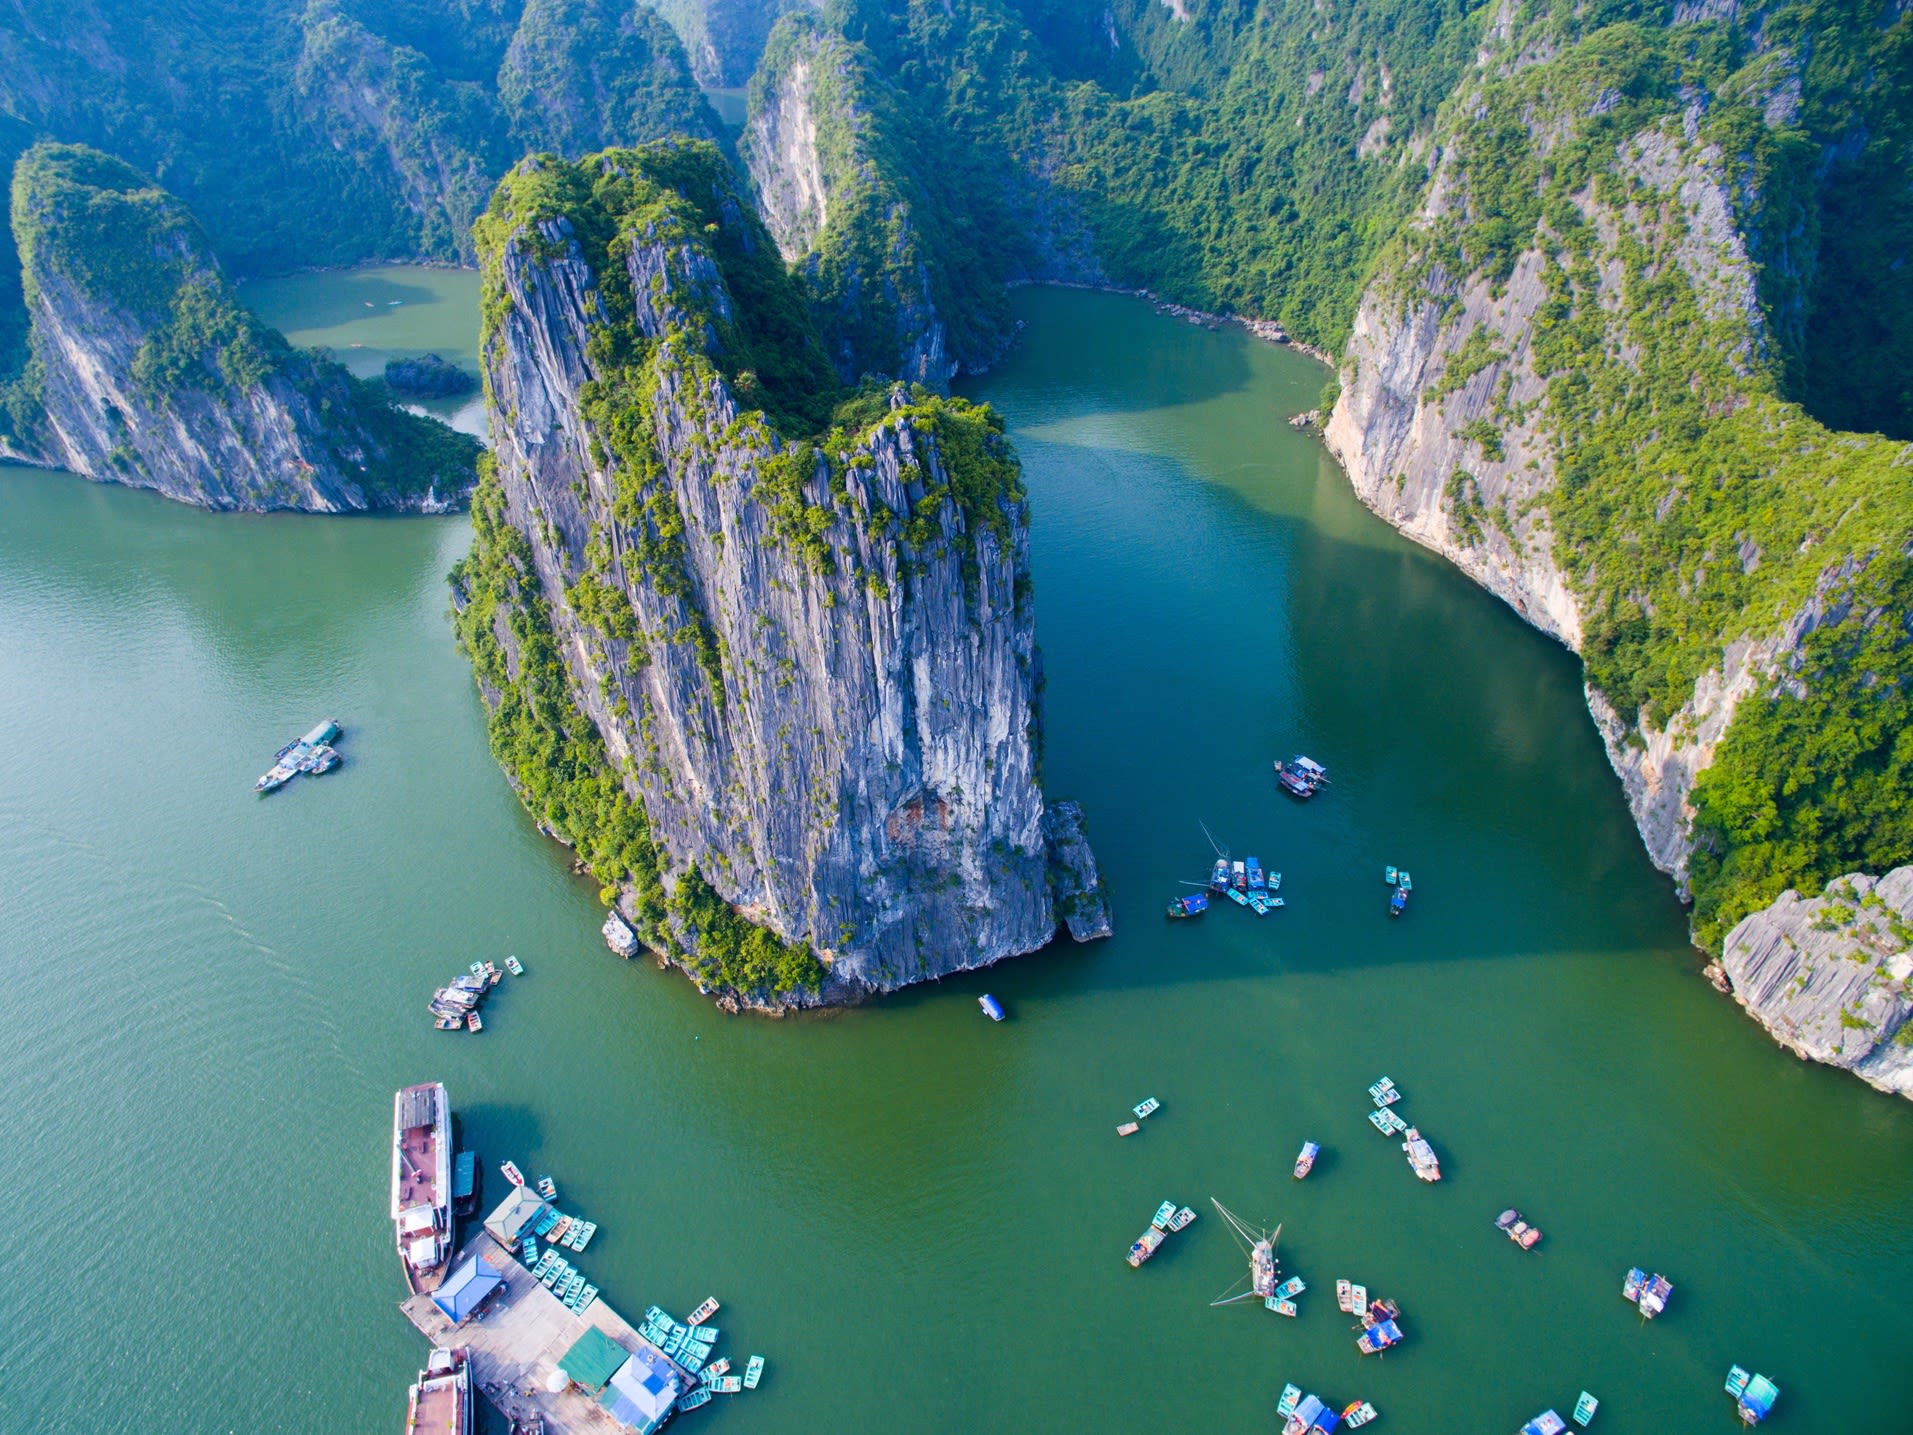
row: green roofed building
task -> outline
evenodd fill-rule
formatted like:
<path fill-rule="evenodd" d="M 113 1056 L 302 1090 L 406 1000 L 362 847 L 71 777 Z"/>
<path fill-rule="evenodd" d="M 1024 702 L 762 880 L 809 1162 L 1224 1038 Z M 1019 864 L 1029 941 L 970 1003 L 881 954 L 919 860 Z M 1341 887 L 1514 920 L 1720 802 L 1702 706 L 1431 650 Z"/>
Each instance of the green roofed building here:
<path fill-rule="evenodd" d="M 595 1397 L 601 1393 L 614 1375 L 630 1356 L 630 1352 L 597 1327 L 589 1325 L 558 1363 L 569 1379 Z"/>

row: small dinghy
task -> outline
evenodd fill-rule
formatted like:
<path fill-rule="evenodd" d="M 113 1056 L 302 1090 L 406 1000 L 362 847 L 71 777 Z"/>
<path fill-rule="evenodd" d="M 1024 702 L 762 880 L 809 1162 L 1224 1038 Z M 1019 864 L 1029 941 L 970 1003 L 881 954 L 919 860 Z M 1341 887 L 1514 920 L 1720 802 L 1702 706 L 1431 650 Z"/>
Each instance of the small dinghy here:
<path fill-rule="evenodd" d="M 1310 1172 L 1320 1152 L 1320 1145 L 1312 1141 L 1304 1142 L 1294 1165 L 1293 1176 L 1298 1180 L 1305 1178 Z"/>
<path fill-rule="evenodd" d="M 555 1201 L 557 1197 L 557 1191 L 554 1180 L 549 1175 L 541 1175 L 536 1182 L 536 1188 L 539 1194 L 549 1201 Z"/>
<path fill-rule="evenodd" d="M 1352 1292 L 1351 1283 L 1346 1279 L 1337 1279 L 1336 1284 L 1336 1295 L 1339 1309 L 1345 1313 L 1352 1313 Z"/>
<path fill-rule="evenodd" d="M 1294 1318 L 1298 1316 L 1298 1308 L 1292 1300 L 1276 1296 L 1271 1296 L 1264 1301 L 1265 1308 L 1279 1315 Z"/>
<path fill-rule="evenodd" d="M 1495 1220 L 1495 1227 L 1505 1233 L 1521 1220 L 1519 1211 L 1511 1208 L 1502 1212 Z"/>
<path fill-rule="evenodd" d="M 1386 1136 L 1391 1134 L 1391 1113 L 1384 1109 L 1377 1109 L 1368 1114 L 1368 1120 L 1380 1133 Z"/>
<path fill-rule="evenodd" d="M 1166 916 L 1170 919 L 1175 920 L 1199 917 L 1205 913 L 1208 908 L 1208 896 L 1199 892 L 1189 894 L 1172 899 L 1166 910 Z"/>
<path fill-rule="evenodd" d="M 1197 1219 L 1197 1212 L 1191 1208 L 1184 1206 L 1177 1211 L 1168 1224 L 1167 1229 L 1172 1233 L 1182 1231 Z"/>
<path fill-rule="evenodd" d="M 1277 1410 L 1278 1416 L 1285 1419 L 1292 1414 L 1303 1397 L 1303 1393 L 1297 1385 L 1285 1384 L 1278 1401 Z"/>
<path fill-rule="evenodd" d="M 1402 1338 L 1402 1333 L 1397 1323 L 1392 1319 L 1382 1321 L 1362 1332 L 1357 1341 L 1358 1351 L 1363 1355 L 1378 1354 L 1399 1343 Z"/>
<path fill-rule="evenodd" d="M 513 976 L 523 976 L 525 969 L 519 960 L 513 955 L 506 958 L 506 968 Z"/>
<path fill-rule="evenodd" d="M 985 1015 L 995 1022 L 1002 1022 L 1005 1018 L 1005 1012 L 999 1001 L 992 995 L 987 993 L 978 998 L 978 1004 Z"/>
<path fill-rule="evenodd" d="M 1384 879 L 1386 885 L 1392 887 L 1398 884 L 1398 869 L 1394 866 L 1390 865 L 1385 867 Z"/>
<path fill-rule="evenodd" d="M 1366 1287 L 1359 1284 L 1351 1285 L 1349 1312 L 1359 1319 L 1366 1316 L 1368 1308 L 1368 1293 Z"/>
<path fill-rule="evenodd" d="M 1413 892 L 1412 877 L 1406 869 L 1401 869 L 1398 874 L 1398 885 L 1404 892 Z"/>
<path fill-rule="evenodd" d="M 1569 1428 L 1555 1410 L 1550 1409 L 1543 1412 L 1522 1426 L 1519 1435 L 1561 1435 Z"/>
<path fill-rule="evenodd" d="M 716 1298 L 708 1298 L 690 1314 L 687 1323 L 692 1326 L 700 1325 L 720 1310 L 720 1304 Z M 660 1308 L 658 1314 L 663 1314 Z"/>
<path fill-rule="evenodd" d="M 1573 1418 L 1576 1424 L 1586 1428 L 1599 1408 L 1599 1401 L 1589 1392 L 1581 1391 L 1573 1413 Z"/>
<path fill-rule="evenodd" d="M 680 1411 L 691 1411 L 709 1403 L 714 1398 L 712 1390 L 708 1387 L 700 1386 L 680 1397 L 676 1408 Z"/>
<path fill-rule="evenodd" d="M 1141 1128 L 1138 1122 L 1132 1121 L 1118 1125 L 1117 1134 L 1121 1137 L 1126 1137 L 1137 1133 Z"/>
<path fill-rule="evenodd" d="M 758 1387 L 764 1372 L 766 1362 L 764 1357 L 757 1355 L 753 1355 L 749 1358 L 743 1380 L 743 1389 L 754 1390 Z"/>
<path fill-rule="evenodd" d="M 1292 1298 L 1306 1291 L 1306 1285 L 1301 1277 L 1292 1277 L 1276 1288 L 1273 1294 L 1280 1298 Z"/>
<path fill-rule="evenodd" d="M 1401 1099 L 1401 1094 L 1390 1078 L 1382 1077 L 1368 1088 L 1368 1093 L 1375 1105 L 1379 1108 L 1392 1105 Z"/>
<path fill-rule="evenodd" d="M 1360 1401 L 1350 1405 L 1343 1413 L 1343 1421 L 1351 1428 L 1359 1428 L 1376 1419 L 1379 1413 L 1370 1402 Z"/>
<path fill-rule="evenodd" d="M 1150 1097 L 1135 1106 L 1133 1110 L 1136 1117 L 1140 1120 L 1145 1119 L 1160 1109 L 1161 1104 L 1157 1098 Z"/>
<path fill-rule="evenodd" d="M 1172 1201 L 1165 1201 L 1160 1206 L 1152 1219 L 1151 1224 L 1156 1227 L 1165 1230 L 1170 1229 L 1170 1223 L 1177 1211 L 1176 1204 Z"/>
<path fill-rule="evenodd" d="M 1511 1229 L 1509 1233 L 1511 1239 L 1524 1250 L 1532 1250 L 1543 1237 L 1540 1228 L 1517 1222 L 1516 1227 Z"/>
<path fill-rule="evenodd" d="M 469 1032 L 476 1033 L 481 1032 L 483 1028 L 482 1019 L 475 1010 L 466 1014 L 465 1023 Z"/>
<path fill-rule="evenodd" d="M 478 977 L 484 977 L 486 973 L 484 964 L 479 961 L 474 961 L 470 965 L 468 969 L 473 976 Z"/>

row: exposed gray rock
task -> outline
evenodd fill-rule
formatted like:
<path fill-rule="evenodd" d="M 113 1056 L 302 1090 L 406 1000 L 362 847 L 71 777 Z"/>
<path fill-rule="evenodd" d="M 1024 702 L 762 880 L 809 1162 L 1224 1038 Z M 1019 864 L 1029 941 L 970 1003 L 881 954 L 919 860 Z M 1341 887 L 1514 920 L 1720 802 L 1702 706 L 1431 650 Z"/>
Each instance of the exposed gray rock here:
<path fill-rule="evenodd" d="M 953 501 L 934 506 L 927 542 L 904 540 L 895 515 L 911 515 L 948 477 L 937 436 L 904 412 L 875 427 L 835 475 L 819 455 L 801 485 L 808 512 L 828 517 L 822 570 L 778 530 L 766 473 L 794 451 L 736 401 L 728 381 L 698 361 L 717 332 L 701 316 L 733 301 L 704 249 L 675 237 L 638 233 L 626 258 L 640 333 L 661 336 L 644 359 L 658 485 L 684 521 L 682 574 L 644 556 L 648 529 L 614 512 L 625 474 L 581 411 L 580 388 L 603 375 L 589 341 L 600 309 L 596 278 L 577 243 L 550 224 L 535 237 L 519 234 L 496 256 L 505 303 L 485 346 L 493 441 L 509 519 L 528 539 L 577 704 L 596 726 L 646 815 L 671 883 L 695 864 L 714 889 L 751 921 L 813 947 L 828 970 L 822 999 L 839 1002 L 1041 948 L 1065 921 L 1085 936 L 1105 932 L 1094 865 L 1074 810 L 1048 808 L 1036 783 L 1035 651 L 1024 504 L 1005 498 L 1001 526 L 971 522 Z M 643 649 L 586 625 L 567 600 L 594 543 L 609 546 L 605 578 L 634 614 Z M 692 636 L 707 624 L 718 669 Z"/>
<path fill-rule="evenodd" d="M 1857 873 L 1834 881 L 1823 896 L 1809 899 L 1790 889 L 1767 908 L 1740 921 L 1723 942 L 1721 964 L 1736 999 L 1783 1045 L 1803 1057 L 1850 1070 L 1882 1091 L 1913 1097 L 1913 1002 L 1907 984 L 1913 973 L 1913 867 L 1900 867 L 1879 878 Z"/>

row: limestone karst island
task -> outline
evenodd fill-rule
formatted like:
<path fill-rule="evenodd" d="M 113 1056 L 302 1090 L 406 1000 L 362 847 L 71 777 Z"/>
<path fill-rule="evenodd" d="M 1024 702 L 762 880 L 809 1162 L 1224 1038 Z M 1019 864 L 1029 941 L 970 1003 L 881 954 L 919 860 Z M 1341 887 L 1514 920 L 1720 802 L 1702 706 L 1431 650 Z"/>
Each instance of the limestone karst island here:
<path fill-rule="evenodd" d="M 253 0 L 22 0 L 0 17 L 0 163 L 11 182 L 0 306 L 0 1077 L 17 1096 L 5 1150 L 16 1189 L 82 1212 L 110 1305 L 56 1297 L 42 1221 L 8 1224 L 0 1428 L 559 1435 L 1242 1431 L 1432 1435 L 1905 1430 L 1913 1114 L 1913 9 L 1900 0 Z"/>

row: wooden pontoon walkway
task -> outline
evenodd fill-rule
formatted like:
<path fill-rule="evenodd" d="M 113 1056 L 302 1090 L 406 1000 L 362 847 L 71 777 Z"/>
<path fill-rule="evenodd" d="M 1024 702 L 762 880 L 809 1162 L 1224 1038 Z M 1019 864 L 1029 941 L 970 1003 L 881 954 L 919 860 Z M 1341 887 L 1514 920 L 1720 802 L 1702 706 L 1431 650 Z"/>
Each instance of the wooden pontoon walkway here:
<path fill-rule="evenodd" d="M 474 1385 L 509 1419 L 541 1414 L 547 1435 L 615 1435 L 627 1429 L 575 1386 L 554 1394 L 545 1387 L 549 1377 L 588 1326 L 595 1326 L 623 1348 L 634 1353 L 644 1349 L 677 1372 L 682 1390 L 691 1390 L 696 1378 L 645 1340 L 601 1299 L 594 1299 L 581 1315 L 572 1312 L 492 1239 L 481 1232 L 454 1257 L 449 1267 L 455 1269 L 469 1256 L 481 1254 L 505 1276 L 505 1287 L 494 1293 L 477 1315 L 454 1328 L 427 1295 L 416 1295 L 400 1304 L 404 1315 L 435 1346 L 464 1346 L 470 1353 Z"/>

